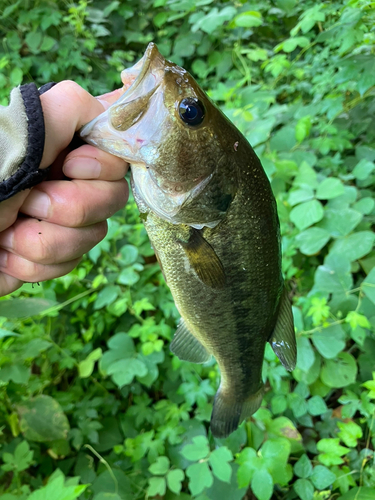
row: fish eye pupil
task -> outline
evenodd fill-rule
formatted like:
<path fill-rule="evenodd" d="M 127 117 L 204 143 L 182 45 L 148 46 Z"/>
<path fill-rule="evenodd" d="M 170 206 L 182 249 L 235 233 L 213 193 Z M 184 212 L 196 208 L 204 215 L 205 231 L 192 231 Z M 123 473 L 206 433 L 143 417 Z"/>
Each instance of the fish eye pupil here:
<path fill-rule="evenodd" d="M 205 115 L 204 105 L 196 98 L 183 98 L 179 104 L 179 114 L 182 120 L 188 125 L 192 126 L 196 126 L 202 123 Z"/>

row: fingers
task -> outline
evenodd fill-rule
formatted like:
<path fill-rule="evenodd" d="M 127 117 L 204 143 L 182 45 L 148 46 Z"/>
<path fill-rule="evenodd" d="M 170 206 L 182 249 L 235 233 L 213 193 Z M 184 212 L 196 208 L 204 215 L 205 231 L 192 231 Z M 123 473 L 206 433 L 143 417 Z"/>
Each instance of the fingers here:
<path fill-rule="evenodd" d="M 0 272 L 0 297 L 4 296 L 11 293 L 19 288 L 23 285 L 23 282 L 14 277 L 4 273 Z"/>
<path fill-rule="evenodd" d="M 81 259 L 75 259 L 71 261 L 58 264 L 45 265 L 32 262 L 19 256 L 6 251 L 7 250 L 0 249 L 0 275 L 7 275 L 23 282 L 38 282 L 56 278 L 65 275 L 74 269 Z"/>
<path fill-rule="evenodd" d="M 104 220 L 110 217 L 124 206 L 127 202 L 129 191 L 127 183 L 124 178 L 115 182 L 96 180 L 49 181 L 41 183 L 38 187 L 33 189 L 20 209 L 21 212 L 32 217 L 70 228 L 87 226 Z"/>
<path fill-rule="evenodd" d="M 28 261 L 44 265 L 59 264 L 71 261 L 80 257 L 87 252 L 104 238 L 107 232 L 107 225 L 106 221 L 101 222 L 87 227 L 79 228 L 69 228 L 30 218 L 25 218 L 19 220 L 10 228 L 0 234 L 0 247 Z M 4 271 L 9 269 L 8 267 L 4 267 Z M 16 259 L 11 261 L 15 263 Z"/>
<path fill-rule="evenodd" d="M 105 110 L 118 100 L 124 93 L 126 89 L 123 86 L 122 88 L 114 90 L 114 91 L 107 93 L 97 97 L 97 99 L 103 106 Z"/>
<path fill-rule="evenodd" d="M 0 203 L 0 232 L 12 225 L 17 218 L 19 208 L 22 204 L 30 192 L 30 190 L 26 190 L 17 194 L 9 199 Z"/>
<path fill-rule="evenodd" d="M 123 160 L 90 145 L 84 145 L 69 153 L 66 157 L 64 162 L 63 171 L 67 177 L 77 179 L 100 179 L 109 181 L 113 181 L 121 179 L 125 176 L 128 169 L 128 164 Z"/>
<path fill-rule="evenodd" d="M 92 96 L 76 83 L 71 81 L 64 81 L 59 83 L 45 93 L 40 96 L 44 115 L 46 135 L 45 136 L 45 146 L 41 164 L 41 168 L 45 168 L 52 164 L 59 152 L 68 146 L 77 130 L 104 111 L 104 107 L 96 98 Z"/>

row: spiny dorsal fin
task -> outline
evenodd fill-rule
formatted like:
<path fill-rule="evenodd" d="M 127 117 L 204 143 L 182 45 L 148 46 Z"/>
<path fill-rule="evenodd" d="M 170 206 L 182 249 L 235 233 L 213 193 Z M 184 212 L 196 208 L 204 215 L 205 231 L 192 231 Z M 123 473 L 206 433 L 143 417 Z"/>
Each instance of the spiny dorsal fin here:
<path fill-rule="evenodd" d="M 187 242 L 179 241 L 185 251 L 191 265 L 197 274 L 199 278 L 203 283 L 212 288 L 223 288 L 226 280 L 224 268 L 219 258 L 212 247 L 204 238 L 199 230 L 192 228 L 190 237 Z"/>
<path fill-rule="evenodd" d="M 293 371 L 296 365 L 297 352 L 293 318 L 291 305 L 285 288 L 284 289 L 280 301 L 279 313 L 274 331 L 269 341 L 275 353 L 278 357 L 284 367 L 289 371 Z"/>
<path fill-rule="evenodd" d="M 195 363 L 206 363 L 211 357 L 203 345 L 193 335 L 188 329 L 182 317 L 170 346 L 172 352 L 179 357 L 179 359 Z"/>

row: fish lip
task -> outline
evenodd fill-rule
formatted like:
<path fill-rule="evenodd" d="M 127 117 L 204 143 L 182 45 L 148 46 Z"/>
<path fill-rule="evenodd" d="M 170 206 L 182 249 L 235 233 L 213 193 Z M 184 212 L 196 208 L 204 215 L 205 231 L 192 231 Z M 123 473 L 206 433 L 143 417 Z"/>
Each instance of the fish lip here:
<path fill-rule="evenodd" d="M 124 102 L 128 101 L 130 97 L 134 94 L 144 81 L 147 75 L 152 75 L 155 79 L 155 88 L 157 85 L 157 75 L 155 75 L 151 66 L 151 63 L 159 58 L 162 63 L 162 57 L 159 52 L 155 43 L 150 42 L 147 47 L 144 54 L 140 60 L 134 65 L 130 68 L 125 69 L 122 73 L 127 74 L 125 73 L 133 68 L 143 60 L 142 66 L 141 67 L 136 75 L 134 80 L 126 90 L 122 96 L 118 99 L 114 105 Z M 154 69 L 162 69 L 163 65 L 161 63 L 159 68 Z"/>

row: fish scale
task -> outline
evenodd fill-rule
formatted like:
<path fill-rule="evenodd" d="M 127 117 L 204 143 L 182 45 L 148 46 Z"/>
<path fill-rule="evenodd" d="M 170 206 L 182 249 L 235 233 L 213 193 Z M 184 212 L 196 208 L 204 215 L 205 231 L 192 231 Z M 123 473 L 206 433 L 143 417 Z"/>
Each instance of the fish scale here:
<path fill-rule="evenodd" d="M 213 354 L 221 371 L 221 382 L 215 397 L 210 429 L 215 437 L 225 437 L 238 427 L 240 421 L 253 414 L 261 405 L 263 394 L 262 368 L 265 345 L 268 340 L 287 370 L 295 369 L 296 347 L 291 306 L 286 293 L 281 272 L 281 256 L 279 226 L 276 205 L 269 182 L 260 162 L 247 140 L 214 104 L 185 70 L 163 58 L 154 44 L 150 44 L 141 62 L 127 71 L 136 78 L 123 96 L 102 115 L 83 128 L 81 135 L 86 141 L 131 162 L 133 193 L 156 255 L 181 316 L 181 320 L 170 349 L 183 360 L 204 364 Z M 123 78 L 129 85 L 129 76 Z"/>

